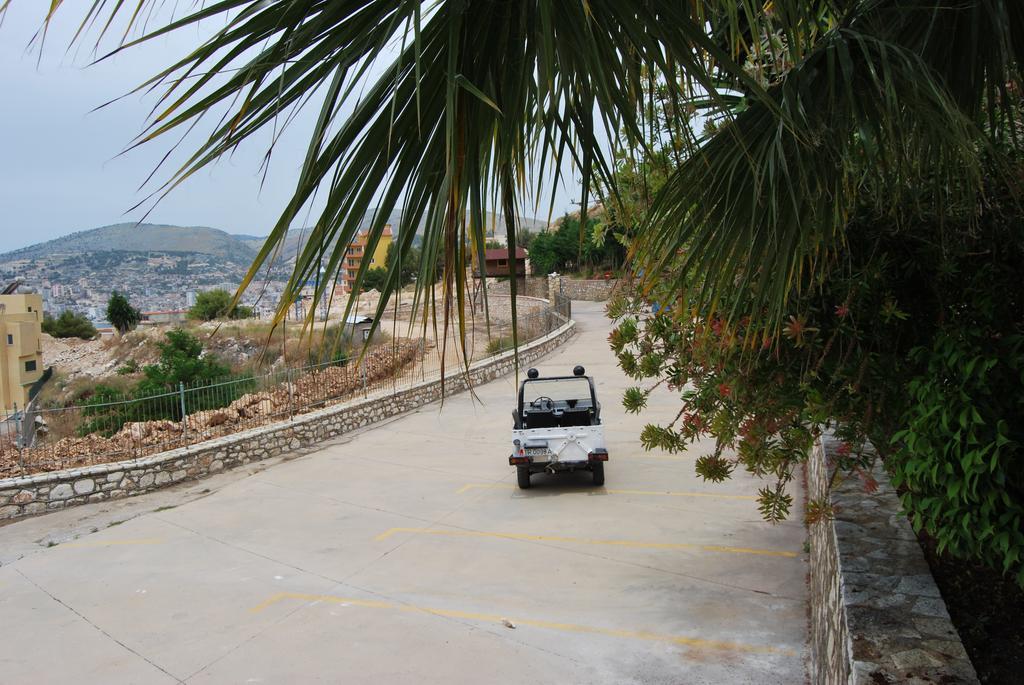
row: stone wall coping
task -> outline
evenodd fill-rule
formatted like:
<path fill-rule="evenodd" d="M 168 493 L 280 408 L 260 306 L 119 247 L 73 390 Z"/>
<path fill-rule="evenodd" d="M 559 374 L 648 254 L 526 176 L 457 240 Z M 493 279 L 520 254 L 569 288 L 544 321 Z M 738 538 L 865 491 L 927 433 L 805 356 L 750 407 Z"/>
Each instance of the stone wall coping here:
<path fill-rule="evenodd" d="M 255 427 L 155 454 L 133 459 L 0 479 L 0 491 L 11 490 L 109 474 L 115 472 L 154 467 L 186 457 L 197 451 L 243 443 L 257 436 L 276 432 L 287 426 L 302 426 L 339 413 L 359 409 L 387 399 L 421 391 L 441 383 L 442 379 L 438 377 L 425 380 L 396 392 L 383 391 L 376 395 L 328 406 L 279 421 Z M 521 346 L 518 351 L 512 350 L 479 360 L 469 366 L 468 373 L 485 370 L 511 360 L 516 356 L 543 346 L 575 328 L 575 321 L 568 319 L 560 327 L 545 335 Z M 446 381 L 466 375 L 461 369 L 458 376 L 450 377 Z M 567 318 L 555 312 L 558 317 Z"/>
<path fill-rule="evenodd" d="M 857 476 L 847 475 L 828 490 L 826 481 L 831 477 L 836 441 L 826 434 L 815 442 L 808 470 L 808 498 L 830 497 L 834 517 L 811 524 L 811 606 L 812 682 L 867 684 L 905 682 L 978 684 L 978 679 L 950 617 L 915 534 L 900 505 L 899 499 L 879 459 L 870 473 L 879 485 L 870 493 Z"/>
<path fill-rule="evenodd" d="M 522 299 L 548 304 L 549 300 L 545 298 L 527 295 L 517 292 L 516 297 L 517 300 Z M 488 297 L 494 297 L 505 298 L 511 300 L 511 293 L 491 293 L 488 287 Z"/>

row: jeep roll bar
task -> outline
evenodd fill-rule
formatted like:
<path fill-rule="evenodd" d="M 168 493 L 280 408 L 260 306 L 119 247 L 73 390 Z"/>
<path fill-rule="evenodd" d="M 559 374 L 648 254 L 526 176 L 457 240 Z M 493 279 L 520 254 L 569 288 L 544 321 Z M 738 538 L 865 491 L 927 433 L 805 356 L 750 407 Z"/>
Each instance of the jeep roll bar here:
<path fill-rule="evenodd" d="M 596 397 L 596 393 L 592 377 L 585 375 L 585 368 L 579 365 L 574 367 L 572 376 L 556 376 L 540 378 L 537 368 L 530 368 L 527 372 L 527 379 L 521 382 L 518 392 L 516 408 L 513 412 L 515 429 L 522 429 L 522 415 L 525 387 L 528 382 L 536 380 L 552 381 L 561 380 L 573 380 L 581 378 L 585 379 L 588 383 L 594 415 L 595 423 L 600 424 L 600 407 Z"/>

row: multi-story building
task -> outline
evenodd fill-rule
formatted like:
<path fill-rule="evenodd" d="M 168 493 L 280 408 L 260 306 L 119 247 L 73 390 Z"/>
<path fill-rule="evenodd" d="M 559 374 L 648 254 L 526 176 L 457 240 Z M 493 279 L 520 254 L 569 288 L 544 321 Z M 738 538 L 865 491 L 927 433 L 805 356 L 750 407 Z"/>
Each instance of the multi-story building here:
<path fill-rule="evenodd" d="M 0 342 L 4 348 L 0 358 L 0 404 L 6 411 L 25 407 L 28 403 L 31 386 L 39 379 L 43 371 L 41 348 L 42 298 L 39 294 L 2 294 L 0 298 Z"/>
<path fill-rule="evenodd" d="M 355 280 L 364 259 L 369 259 L 366 269 L 384 267 L 388 248 L 393 240 L 391 224 L 386 224 L 381 235 L 372 253 L 368 252 L 368 234 L 364 232 L 357 235 L 356 239 L 348 245 L 342 268 L 342 279 L 346 291 L 351 292 L 354 286 Z"/>

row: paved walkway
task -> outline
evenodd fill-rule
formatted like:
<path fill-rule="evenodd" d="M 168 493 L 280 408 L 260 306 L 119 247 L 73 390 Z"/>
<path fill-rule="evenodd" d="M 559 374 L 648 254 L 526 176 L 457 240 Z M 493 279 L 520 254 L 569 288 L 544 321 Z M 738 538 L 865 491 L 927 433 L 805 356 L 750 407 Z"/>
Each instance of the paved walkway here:
<path fill-rule="evenodd" d="M 804 531 L 797 520 L 774 526 L 761 522 L 753 498 L 759 482 L 741 476 L 723 486 L 706 485 L 692 473 L 693 456 L 645 453 L 637 441 L 643 422 L 672 416 L 678 408 L 670 394 L 657 395 L 645 416 L 626 416 L 619 401 L 630 381 L 619 372 L 605 341 L 609 327 L 598 305 L 573 303 L 581 334 L 538 366 L 546 373 L 565 372 L 580 362 L 597 378 L 611 454 L 605 488 L 593 488 L 588 474 L 534 477 L 535 488 L 521 493 L 507 459 L 514 381 L 506 378 L 478 388 L 476 403 L 466 394 L 327 444 L 319 450 L 131 500 L 81 507 L 0 527 L 0 681 L 7 683 L 612 683 L 803 683 L 806 618 Z"/>

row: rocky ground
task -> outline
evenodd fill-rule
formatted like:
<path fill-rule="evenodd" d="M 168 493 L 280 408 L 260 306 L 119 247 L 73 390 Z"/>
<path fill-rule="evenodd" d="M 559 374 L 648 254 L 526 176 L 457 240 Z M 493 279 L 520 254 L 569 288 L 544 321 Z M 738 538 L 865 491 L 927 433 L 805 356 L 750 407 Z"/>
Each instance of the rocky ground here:
<path fill-rule="evenodd" d="M 75 338 L 55 338 L 43 333 L 42 337 L 43 361 L 45 367 L 53 366 L 55 370 L 64 371 L 70 379 L 82 376 L 97 377 L 113 373 L 118 365 L 117 345 L 100 339 L 86 341 Z"/>
<path fill-rule="evenodd" d="M 412 340 L 401 340 L 393 345 L 383 345 L 368 353 L 363 360 L 343 366 L 330 366 L 304 374 L 289 382 L 249 392 L 223 407 L 190 413 L 184 422 L 165 419 L 127 422 L 109 437 L 98 432 L 85 435 L 72 435 L 54 440 L 41 436 L 34 447 L 18 451 L 10 441 L 0 443 L 0 478 L 133 458 L 236 432 L 291 415 L 311 411 L 330 404 L 346 401 L 393 378 L 401 372 L 413 373 L 415 364 L 422 363 L 422 343 Z"/>

